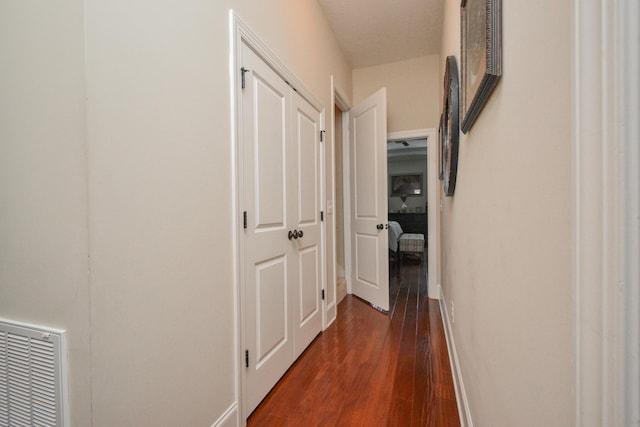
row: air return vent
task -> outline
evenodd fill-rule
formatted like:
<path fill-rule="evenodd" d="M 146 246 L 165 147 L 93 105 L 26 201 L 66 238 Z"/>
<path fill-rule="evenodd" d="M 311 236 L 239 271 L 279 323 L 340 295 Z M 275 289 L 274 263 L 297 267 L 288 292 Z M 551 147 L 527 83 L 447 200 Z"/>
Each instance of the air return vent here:
<path fill-rule="evenodd" d="M 65 427 L 68 425 L 66 403 L 67 399 L 66 368 L 66 335 L 64 331 L 12 322 L 0 318 L 0 427 L 21 426 Z"/>

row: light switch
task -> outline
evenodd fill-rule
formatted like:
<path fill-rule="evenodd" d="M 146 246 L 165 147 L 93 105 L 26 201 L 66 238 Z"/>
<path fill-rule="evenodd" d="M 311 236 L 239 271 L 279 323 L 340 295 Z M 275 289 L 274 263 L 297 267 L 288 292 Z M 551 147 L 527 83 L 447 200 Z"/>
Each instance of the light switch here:
<path fill-rule="evenodd" d="M 327 213 L 329 214 L 333 214 L 334 207 L 333 202 L 332 200 L 327 200 Z"/>

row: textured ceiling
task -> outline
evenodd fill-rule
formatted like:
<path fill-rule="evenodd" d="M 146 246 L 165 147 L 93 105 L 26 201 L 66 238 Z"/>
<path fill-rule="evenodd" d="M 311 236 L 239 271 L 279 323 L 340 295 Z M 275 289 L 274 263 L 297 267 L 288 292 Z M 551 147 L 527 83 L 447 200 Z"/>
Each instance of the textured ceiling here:
<path fill-rule="evenodd" d="M 348 60 L 353 68 L 358 68 L 398 61 L 441 52 L 440 47 L 444 9 L 444 0 L 317 0 L 324 12 Z"/>

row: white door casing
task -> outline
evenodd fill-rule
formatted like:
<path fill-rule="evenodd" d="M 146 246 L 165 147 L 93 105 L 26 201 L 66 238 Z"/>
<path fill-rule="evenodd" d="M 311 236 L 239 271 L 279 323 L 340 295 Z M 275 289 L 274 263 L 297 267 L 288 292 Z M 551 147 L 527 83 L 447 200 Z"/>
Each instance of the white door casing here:
<path fill-rule="evenodd" d="M 386 116 L 386 88 L 382 88 L 349 111 L 349 124 L 350 150 L 349 154 L 351 207 L 350 211 L 351 219 L 351 276 L 352 292 L 382 310 L 389 311 L 389 287 L 387 209 L 387 168 L 386 147 L 387 141 Z"/>
<path fill-rule="evenodd" d="M 640 426 L 640 326 L 640 267 L 640 175 L 640 153 L 638 149 L 640 105 L 640 32 L 637 24 L 640 19 L 640 6 L 637 0 L 586 0 L 573 2 L 573 83 L 573 228 L 574 366 L 575 425 L 584 426 Z"/>

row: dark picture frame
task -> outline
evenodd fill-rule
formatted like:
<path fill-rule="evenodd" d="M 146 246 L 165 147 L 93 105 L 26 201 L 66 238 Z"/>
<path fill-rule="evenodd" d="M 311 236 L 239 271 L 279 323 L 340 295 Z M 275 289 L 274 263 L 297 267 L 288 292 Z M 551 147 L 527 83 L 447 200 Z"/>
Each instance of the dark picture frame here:
<path fill-rule="evenodd" d="M 459 139 L 459 82 L 458 69 L 455 56 L 448 56 L 445 64 L 444 87 L 444 99 L 442 115 L 441 136 L 441 149 L 443 166 L 443 188 L 445 196 L 450 197 L 454 195 L 456 186 L 458 165 Z"/>
<path fill-rule="evenodd" d="M 391 189 L 390 196 L 400 196 L 404 194 L 408 196 L 419 196 L 423 194 L 423 174 L 419 173 L 411 174 L 391 175 L 389 188 Z"/>
<path fill-rule="evenodd" d="M 438 176 L 439 181 L 444 179 L 444 157 L 443 152 L 444 142 L 443 144 L 444 130 L 443 128 L 444 124 L 444 116 L 441 112 L 438 130 L 437 141 L 437 150 Z M 446 103 L 446 97 L 444 102 Z"/>
<path fill-rule="evenodd" d="M 462 114 L 461 129 L 463 133 L 467 133 L 476 120 L 498 82 L 502 72 L 501 67 L 502 52 L 501 45 L 501 0 L 461 0 L 461 109 Z"/>

